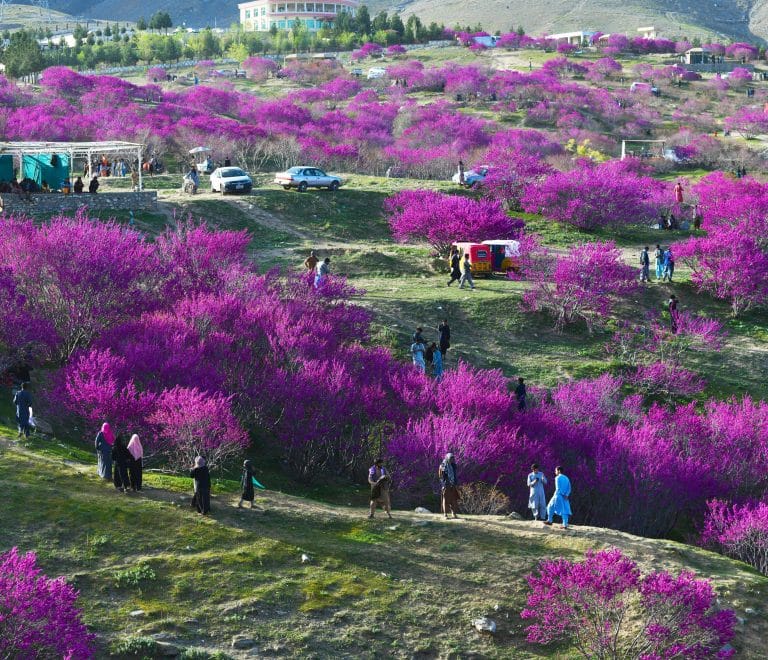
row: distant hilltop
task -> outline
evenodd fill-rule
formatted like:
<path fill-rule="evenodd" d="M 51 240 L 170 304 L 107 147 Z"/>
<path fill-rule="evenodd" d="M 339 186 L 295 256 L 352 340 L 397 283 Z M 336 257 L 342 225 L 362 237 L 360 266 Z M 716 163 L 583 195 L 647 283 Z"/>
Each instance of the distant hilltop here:
<path fill-rule="evenodd" d="M 380 11 L 399 14 L 405 18 L 415 13 L 426 24 L 434 21 L 448 26 L 481 26 L 492 33 L 498 30 L 504 32 L 522 26 L 529 35 L 581 31 L 621 32 L 634 37 L 638 26 L 654 26 L 662 37 L 672 38 L 678 36 L 727 39 L 764 42 L 768 39 L 768 0 L 591 0 L 550 0 L 536 3 L 525 0 L 371 0 L 366 3 L 373 17 Z M 228 27 L 239 19 L 237 0 L 218 2 L 195 0 L 179 3 L 168 0 L 49 0 L 50 9 L 74 16 L 115 21 L 134 21 L 142 16 L 148 18 L 157 11 L 167 11 L 176 25 L 190 27 Z"/>

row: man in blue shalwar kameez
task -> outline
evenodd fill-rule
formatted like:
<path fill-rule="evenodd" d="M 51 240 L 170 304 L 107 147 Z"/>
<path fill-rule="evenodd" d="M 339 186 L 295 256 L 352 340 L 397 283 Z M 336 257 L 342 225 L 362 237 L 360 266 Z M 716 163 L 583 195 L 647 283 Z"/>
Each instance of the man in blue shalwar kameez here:
<path fill-rule="evenodd" d="M 548 520 L 543 522 L 546 525 L 552 526 L 554 514 L 560 516 L 563 522 L 562 528 L 567 530 L 569 517 L 572 513 L 570 503 L 571 487 L 570 480 L 563 474 L 560 466 L 555 467 L 555 492 L 550 501 L 547 507 Z"/>

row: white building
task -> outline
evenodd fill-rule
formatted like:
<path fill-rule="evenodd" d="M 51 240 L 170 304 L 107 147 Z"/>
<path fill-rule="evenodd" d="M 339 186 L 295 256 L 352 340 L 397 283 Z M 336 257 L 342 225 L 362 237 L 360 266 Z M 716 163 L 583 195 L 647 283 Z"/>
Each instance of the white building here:
<path fill-rule="evenodd" d="M 254 0 L 237 5 L 240 12 L 240 22 L 245 31 L 260 31 L 265 32 L 274 26 L 278 30 L 291 30 L 298 19 L 311 32 L 316 32 L 324 26 L 333 22 L 340 13 L 348 13 L 353 17 L 359 5 L 358 0 L 335 0 L 331 2 L 277 2 L 273 0 Z"/>
<path fill-rule="evenodd" d="M 588 44 L 595 33 L 594 31 L 586 31 L 582 30 L 571 32 L 545 35 L 545 39 L 560 43 L 566 43 L 577 46 L 587 43 Z"/>

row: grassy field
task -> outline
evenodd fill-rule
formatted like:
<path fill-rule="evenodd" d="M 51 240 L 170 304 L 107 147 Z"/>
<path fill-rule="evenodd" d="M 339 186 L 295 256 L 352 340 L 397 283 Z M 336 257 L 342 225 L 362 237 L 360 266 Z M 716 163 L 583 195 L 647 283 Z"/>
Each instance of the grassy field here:
<path fill-rule="evenodd" d="M 257 498 L 257 510 L 237 509 L 233 481 L 215 485 L 212 516 L 205 518 L 189 509 L 189 479 L 148 474 L 145 493 L 124 495 L 98 479 L 89 450 L 52 440 L 36 441 L 20 446 L 6 438 L 0 440 L 0 479 L 5 505 L 0 511 L 3 545 L 36 550 L 42 567 L 50 574 L 63 574 L 80 590 L 87 623 L 99 632 L 100 657 L 162 657 L 157 641 L 176 645 L 189 658 L 254 656 L 229 648 L 237 634 L 252 639 L 261 656 L 319 658 L 520 658 L 551 657 L 552 651 L 527 645 L 519 612 L 525 600 L 525 577 L 544 556 L 579 557 L 587 548 L 621 547 L 645 568 L 690 569 L 713 579 L 723 600 L 741 616 L 747 607 L 761 614 L 747 618 L 734 643 L 746 657 L 757 657 L 768 630 L 768 622 L 762 613 L 768 580 L 741 564 L 691 547 L 590 528 L 575 528 L 571 533 L 544 529 L 535 523 L 496 517 L 469 517 L 455 521 L 396 511 L 394 520 L 365 520 L 365 493 L 350 488 L 344 503 L 335 505 L 269 491 Z M 486 614 L 499 624 L 494 637 L 475 632 L 471 620 Z M 572 657 L 568 649 L 558 649 L 557 657 Z"/>

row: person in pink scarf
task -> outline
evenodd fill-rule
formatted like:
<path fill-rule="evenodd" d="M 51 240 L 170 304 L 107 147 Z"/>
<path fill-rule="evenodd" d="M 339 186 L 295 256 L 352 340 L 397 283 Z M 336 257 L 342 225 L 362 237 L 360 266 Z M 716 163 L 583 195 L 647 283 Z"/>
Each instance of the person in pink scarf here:
<path fill-rule="evenodd" d="M 131 455 L 131 459 L 128 466 L 130 483 L 133 491 L 138 492 L 142 490 L 143 460 L 143 449 L 138 434 L 133 434 L 127 446 L 128 451 Z"/>
<path fill-rule="evenodd" d="M 98 467 L 97 467 L 99 476 L 104 479 L 110 481 L 112 480 L 112 447 L 116 438 L 108 422 L 104 422 L 95 440 L 95 448 L 97 453 Z"/>

